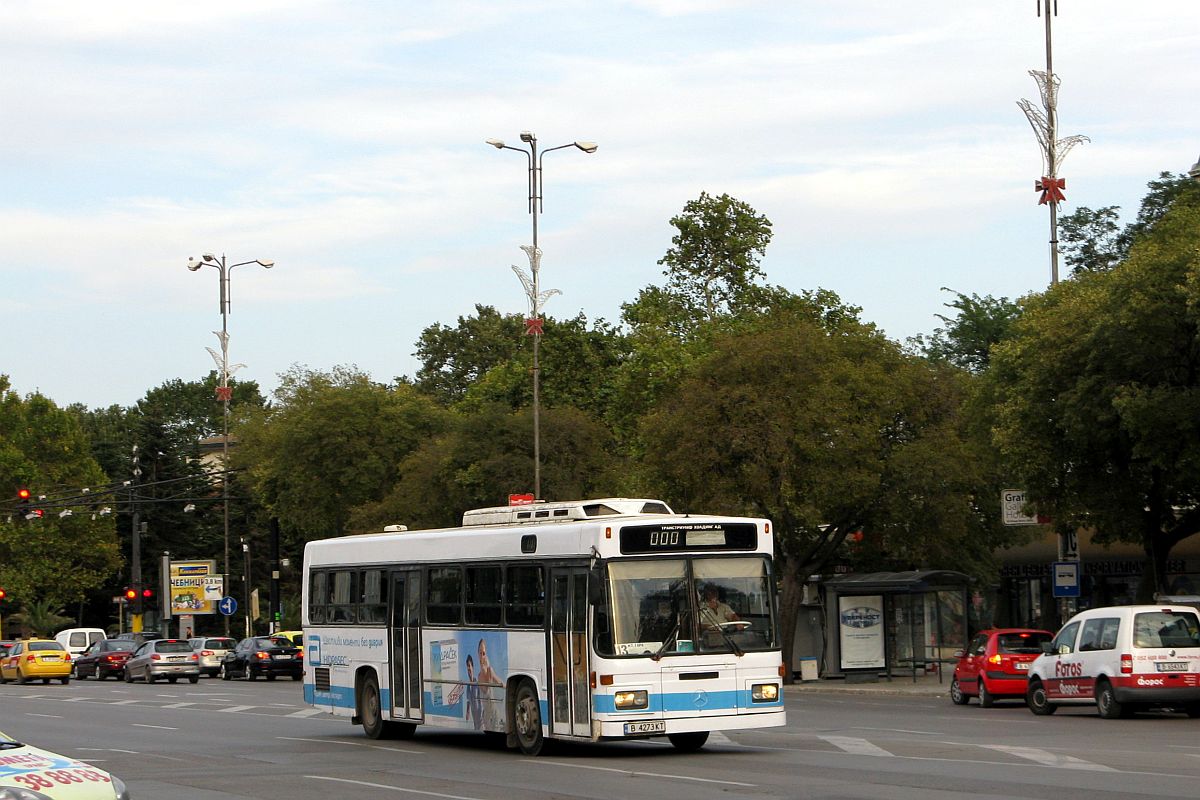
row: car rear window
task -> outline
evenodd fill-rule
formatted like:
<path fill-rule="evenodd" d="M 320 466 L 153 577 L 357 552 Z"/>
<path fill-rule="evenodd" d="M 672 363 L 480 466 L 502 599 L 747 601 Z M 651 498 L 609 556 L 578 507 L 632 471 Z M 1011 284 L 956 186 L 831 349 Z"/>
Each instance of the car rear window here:
<path fill-rule="evenodd" d="M 63 646 L 57 642 L 47 641 L 37 641 L 28 643 L 28 651 L 60 651 L 64 650 Z"/>
<path fill-rule="evenodd" d="M 185 641 L 161 641 L 156 643 L 155 650 L 160 653 L 190 653 L 192 649 L 189 643 Z"/>
<path fill-rule="evenodd" d="M 1200 647 L 1200 624 L 1195 613 L 1189 612 L 1164 611 L 1158 611 L 1137 613 L 1134 618 L 1134 629 L 1133 646 L 1139 648 L 1181 648 Z"/>
<path fill-rule="evenodd" d="M 132 650 L 132 642 L 125 640 L 120 641 L 108 640 L 101 644 L 100 650 L 103 652 L 118 651 L 128 651 Z"/>
<path fill-rule="evenodd" d="M 227 650 L 235 648 L 236 642 L 232 639 L 216 638 L 206 640 L 203 645 L 204 648 L 218 650 Z"/>
<path fill-rule="evenodd" d="M 1041 644 L 1051 641 L 1052 637 L 1049 633 L 1041 632 L 1036 633 L 1030 632 L 1028 633 L 1014 633 L 998 634 L 997 639 L 997 652 L 1001 654 L 1041 654 Z"/>

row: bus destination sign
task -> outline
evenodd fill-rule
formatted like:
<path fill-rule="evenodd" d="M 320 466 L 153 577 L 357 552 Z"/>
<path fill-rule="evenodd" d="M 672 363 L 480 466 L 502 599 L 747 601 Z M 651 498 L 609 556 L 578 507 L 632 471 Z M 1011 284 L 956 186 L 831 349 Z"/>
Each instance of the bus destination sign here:
<path fill-rule="evenodd" d="M 620 530 L 620 547 L 623 554 L 702 551 L 711 550 L 754 550 L 757 543 L 757 526 L 753 523 L 668 523 L 664 524 L 626 526 Z"/>

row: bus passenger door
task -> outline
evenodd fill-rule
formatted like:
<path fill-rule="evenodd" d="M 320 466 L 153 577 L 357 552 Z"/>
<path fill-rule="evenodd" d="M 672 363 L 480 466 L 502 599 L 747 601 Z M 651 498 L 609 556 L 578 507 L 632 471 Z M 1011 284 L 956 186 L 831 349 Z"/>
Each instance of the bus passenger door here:
<path fill-rule="evenodd" d="M 419 609 L 420 591 L 420 571 L 414 570 L 392 573 L 391 602 L 391 645 L 390 650 L 392 707 L 394 716 L 409 719 L 422 719 L 422 713 Z"/>
<path fill-rule="evenodd" d="M 587 570 L 583 568 L 563 568 L 551 567 L 551 590 L 550 725 L 552 734 L 563 735 L 590 736 L 590 694 L 586 638 L 587 608 Z"/>

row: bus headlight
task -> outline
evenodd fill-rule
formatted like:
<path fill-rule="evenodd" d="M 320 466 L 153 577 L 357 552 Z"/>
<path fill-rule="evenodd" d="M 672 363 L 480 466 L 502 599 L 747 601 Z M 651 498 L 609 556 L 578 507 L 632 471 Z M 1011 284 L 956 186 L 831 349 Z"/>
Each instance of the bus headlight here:
<path fill-rule="evenodd" d="M 633 691 L 619 691 L 615 693 L 615 708 L 623 710 L 648 708 L 648 692 L 645 690 L 637 690 Z"/>
<path fill-rule="evenodd" d="M 773 682 L 766 684 L 754 684 L 752 687 L 752 702 L 774 702 L 778 700 L 779 686 Z"/>

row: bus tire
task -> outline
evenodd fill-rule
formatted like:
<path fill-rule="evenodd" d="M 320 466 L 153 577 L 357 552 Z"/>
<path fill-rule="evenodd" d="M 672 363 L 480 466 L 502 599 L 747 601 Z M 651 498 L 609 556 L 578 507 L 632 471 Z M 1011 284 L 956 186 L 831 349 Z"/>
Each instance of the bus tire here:
<path fill-rule="evenodd" d="M 386 738 L 387 726 L 383 717 L 379 689 L 377 680 L 373 674 L 369 674 L 363 680 L 357 696 L 357 713 L 364 731 L 369 738 L 376 739 Z"/>
<path fill-rule="evenodd" d="M 524 755 L 537 756 L 542 752 L 545 744 L 542 728 L 539 698 L 532 682 L 525 680 L 518 685 L 513 707 L 513 718 L 518 747 Z"/>
<path fill-rule="evenodd" d="M 668 734 L 668 739 L 675 749 L 681 752 L 688 753 L 695 752 L 701 749 L 707 741 L 709 737 L 709 732 L 705 731 L 699 732 L 690 732 L 684 733 Z"/>

